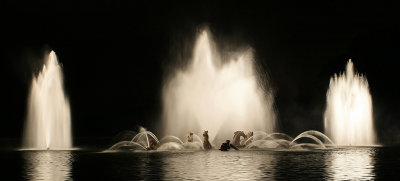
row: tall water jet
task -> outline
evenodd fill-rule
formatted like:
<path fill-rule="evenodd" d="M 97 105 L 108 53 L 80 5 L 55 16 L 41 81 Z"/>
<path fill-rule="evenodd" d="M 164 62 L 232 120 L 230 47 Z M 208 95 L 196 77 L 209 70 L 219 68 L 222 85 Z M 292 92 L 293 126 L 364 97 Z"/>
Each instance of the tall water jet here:
<path fill-rule="evenodd" d="M 41 72 L 36 77 L 34 76 L 31 84 L 30 93 L 28 101 L 28 113 L 24 132 L 23 143 L 23 147 L 29 149 L 45 150 L 46 149 L 69 149 L 72 147 L 71 128 L 71 123 L 70 108 L 68 98 L 64 95 L 62 76 L 62 71 L 57 59 L 55 52 L 51 51 L 46 60 Z"/>
<path fill-rule="evenodd" d="M 375 144 L 375 132 L 373 124 L 372 105 L 372 101 L 367 80 L 365 77 L 354 72 L 354 66 L 351 60 L 349 60 L 346 67 L 346 72 L 339 75 L 335 75 L 331 78 L 327 95 L 327 105 L 324 118 L 325 133 L 332 138 L 335 143 L 339 145 L 371 145 Z"/>
<path fill-rule="evenodd" d="M 211 142 L 217 136 L 219 140 L 232 138 L 234 131 L 241 130 L 249 131 L 258 130 L 270 132 L 274 130 L 275 122 L 275 116 L 273 106 L 273 96 L 270 89 L 263 89 L 254 69 L 254 61 L 252 51 L 249 49 L 245 51 L 236 52 L 235 57 L 230 57 L 229 61 L 223 62 L 221 58 L 228 56 L 217 51 L 216 46 L 212 40 L 209 32 L 205 30 L 199 34 L 194 47 L 192 57 L 187 67 L 183 69 L 177 69 L 163 86 L 163 110 L 164 132 L 167 136 L 171 134 L 183 138 L 189 130 L 200 134 L 204 129 L 209 131 Z"/>

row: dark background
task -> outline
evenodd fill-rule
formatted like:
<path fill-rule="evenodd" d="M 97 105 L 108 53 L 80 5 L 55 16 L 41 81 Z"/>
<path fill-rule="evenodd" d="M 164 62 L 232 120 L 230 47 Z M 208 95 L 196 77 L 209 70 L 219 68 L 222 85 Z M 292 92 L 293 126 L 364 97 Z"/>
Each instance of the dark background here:
<path fill-rule="evenodd" d="M 303 131 L 313 129 L 323 131 L 323 119 L 326 97 L 330 76 L 343 71 L 349 58 L 352 59 L 358 72 L 367 76 L 373 100 L 375 124 L 380 142 L 386 144 L 400 143 L 399 74 L 399 8 L 396 4 L 389 2 L 365 1 L 302 1 L 294 2 L 216 1 L 185 1 L 181 2 L 127 1 L 104 0 L 100 1 L 59 1 L 55 2 L 39 1 L 22 1 L 2 0 L 0 4 L 0 22 L 1 36 L 0 72 L 1 92 L 0 96 L 1 114 L 0 138 L 21 138 L 26 112 L 26 105 L 29 88 L 33 73 L 38 71 L 42 65 L 44 53 L 52 49 L 57 53 L 59 60 L 63 65 L 65 88 L 66 93 L 70 99 L 74 137 L 111 137 L 124 130 L 135 130 L 141 125 L 156 133 L 160 129 L 161 105 L 161 88 L 165 75 L 176 65 L 189 58 L 194 37 L 200 26 L 208 25 L 220 48 L 233 50 L 241 46 L 253 46 L 258 64 L 270 78 L 270 85 L 275 93 L 275 101 L 280 131 L 294 136 Z"/>

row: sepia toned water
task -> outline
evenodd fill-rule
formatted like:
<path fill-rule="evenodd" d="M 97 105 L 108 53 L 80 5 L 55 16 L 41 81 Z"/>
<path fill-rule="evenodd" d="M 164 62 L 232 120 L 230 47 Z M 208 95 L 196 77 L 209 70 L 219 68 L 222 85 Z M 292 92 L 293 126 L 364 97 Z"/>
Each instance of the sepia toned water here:
<path fill-rule="evenodd" d="M 173 152 L 169 151 L 159 152 L 110 152 L 106 153 L 101 150 L 87 150 L 83 149 L 68 151 L 26 151 L 6 150 L 0 151 L 2 177 L 6 180 L 125 180 L 277 180 L 350 180 L 366 180 L 396 178 L 400 173 L 400 156 L 396 153 L 400 152 L 400 147 L 343 147 L 339 148 L 320 150 L 246 150 L 222 152 L 217 150 L 205 151 L 183 151 Z"/>
<path fill-rule="evenodd" d="M 339 145 L 354 146 L 375 145 L 376 136 L 373 118 L 373 113 L 372 98 L 369 89 L 368 82 L 366 76 L 359 74 L 355 72 L 353 63 L 350 59 L 346 66 L 346 72 L 338 75 L 336 74 L 331 78 L 327 95 L 327 105 L 324 117 L 325 134 L 333 140 L 335 144 Z"/>
<path fill-rule="evenodd" d="M 240 130 L 248 131 L 253 130 L 265 131 L 270 133 L 275 131 L 275 122 L 274 97 L 265 77 L 265 72 L 261 73 L 257 73 L 256 68 L 256 62 L 251 47 L 240 51 L 228 52 L 218 50 L 218 44 L 212 37 L 211 32 L 206 29 L 198 33 L 193 49 L 193 54 L 186 67 L 177 67 L 165 80 L 162 91 L 164 136 L 173 135 L 181 138 L 186 136 L 188 130 L 195 133 L 203 132 L 205 130 L 209 130 L 209 137 L 211 142 L 231 136 L 233 131 Z"/>
<path fill-rule="evenodd" d="M 51 51 L 47 57 L 41 71 L 38 76 L 34 76 L 31 85 L 28 103 L 28 112 L 27 119 L 25 124 L 23 140 L 23 149 L 44 150 L 50 149 L 53 150 L 59 150 L 70 149 L 72 146 L 71 123 L 71 117 L 69 101 L 64 91 L 62 67 L 59 63 L 56 55 L 54 51 Z"/>

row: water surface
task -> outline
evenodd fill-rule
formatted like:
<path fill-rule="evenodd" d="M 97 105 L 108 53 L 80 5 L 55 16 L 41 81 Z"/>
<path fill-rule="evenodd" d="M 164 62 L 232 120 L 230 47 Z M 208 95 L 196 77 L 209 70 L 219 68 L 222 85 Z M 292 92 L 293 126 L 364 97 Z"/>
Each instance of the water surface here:
<path fill-rule="evenodd" d="M 97 150 L 47 151 L 28 151 L 4 150 L 0 152 L 2 176 L 7 180 L 116 180 L 183 180 L 271 180 L 275 179 L 288 180 L 318 180 L 325 179 L 332 180 L 355 179 L 360 180 L 383 179 L 395 178 L 399 175 L 400 165 L 400 156 L 396 153 L 400 152 L 400 147 L 348 147 L 323 150 L 294 151 L 276 150 L 246 150 L 222 152 L 217 150 L 205 151 L 181 151 L 173 152 L 169 151 L 159 152 L 155 151 L 149 152 L 120 152 L 106 153 Z"/>

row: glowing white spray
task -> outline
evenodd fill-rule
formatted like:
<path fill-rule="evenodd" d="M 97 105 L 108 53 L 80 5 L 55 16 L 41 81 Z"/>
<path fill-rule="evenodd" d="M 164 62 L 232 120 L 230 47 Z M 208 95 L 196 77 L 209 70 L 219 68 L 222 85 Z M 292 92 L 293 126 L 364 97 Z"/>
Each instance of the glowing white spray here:
<path fill-rule="evenodd" d="M 335 75 L 331 78 L 329 88 L 327 94 L 327 107 L 325 113 L 325 132 L 337 145 L 370 145 L 375 144 L 375 131 L 373 126 L 372 103 L 372 99 L 369 90 L 368 81 L 365 77 L 354 72 L 354 65 L 350 59 L 346 67 L 346 72 L 340 75 Z"/>
<path fill-rule="evenodd" d="M 209 131 L 211 141 L 216 137 L 223 139 L 231 139 L 234 131 L 240 130 L 249 131 L 260 130 L 269 132 L 273 131 L 275 124 L 275 114 L 273 108 L 273 97 L 270 91 L 265 91 L 259 86 L 254 68 L 254 63 L 252 51 L 238 52 L 237 57 L 232 57 L 234 60 L 222 64 L 219 55 L 211 39 L 208 31 L 203 31 L 199 35 L 194 47 L 193 55 L 188 67 L 183 70 L 177 70 L 169 81 L 164 84 L 163 93 L 163 118 L 165 129 L 165 133 L 175 135 L 184 138 L 188 131 L 192 131 L 199 133 L 204 130 Z"/>
<path fill-rule="evenodd" d="M 62 71 L 57 59 L 55 52 L 51 51 L 42 70 L 37 77 L 33 77 L 28 103 L 28 114 L 24 132 L 23 143 L 24 148 L 41 150 L 46 149 L 68 149 L 72 147 L 70 109 L 68 99 L 64 94 L 62 78 Z"/>

